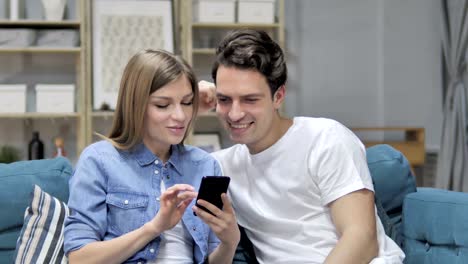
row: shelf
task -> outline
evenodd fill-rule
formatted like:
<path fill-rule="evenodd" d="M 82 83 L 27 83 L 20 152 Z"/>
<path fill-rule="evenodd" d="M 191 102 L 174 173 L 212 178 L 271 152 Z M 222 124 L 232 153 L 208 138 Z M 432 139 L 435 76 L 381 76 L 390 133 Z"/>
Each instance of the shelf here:
<path fill-rule="evenodd" d="M 398 132 L 404 134 L 404 139 L 399 141 L 389 140 L 383 140 L 379 141 L 371 140 L 361 140 L 367 148 L 379 144 L 387 144 L 402 152 L 412 166 L 424 166 L 426 152 L 425 149 L 425 129 L 420 127 L 355 127 L 350 129 L 355 132 L 373 133 L 378 132 L 382 133 L 383 132 Z"/>
<path fill-rule="evenodd" d="M 65 118 L 76 118 L 80 116 L 78 113 L 39 113 L 32 112 L 28 113 L 0 113 L 0 118 L 11 119 L 46 119 Z"/>
<path fill-rule="evenodd" d="M 197 118 L 202 118 L 206 117 L 210 118 L 213 117 L 217 117 L 217 116 L 216 112 L 205 112 L 207 113 L 198 114 Z"/>
<path fill-rule="evenodd" d="M 7 113 L 0 113 L 0 128 L 8 136 L 0 140 L 0 145 L 9 140 L 20 143 L 24 136 L 16 130 L 22 130 L 26 133 L 30 130 L 40 130 L 44 137 L 58 134 L 70 140 L 69 159 L 76 162 L 82 150 L 89 144 L 87 137 L 87 121 L 90 117 L 87 111 L 88 107 L 87 103 L 92 101 L 88 98 L 90 86 L 88 80 L 90 76 L 90 46 L 91 28 L 90 21 L 91 10 L 89 1 L 76 0 L 69 4 L 75 5 L 65 12 L 73 11 L 65 15 L 69 19 L 63 20 L 49 21 L 41 18 L 12 20 L 5 18 L 0 18 L 0 29 L 7 31 L 23 29 L 34 32 L 36 36 L 44 30 L 57 32 L 62 30 L 73 31 L 73 36 L 79 38 L 79 42 L 68 45 L 64 42 L 59 46 L 46 46 L 32 45 L 28 46 L 14 45 L 0 45 L 0 56 L 6 64 L 13 63 L 14 69 L 4 68 L 1 73 L 11 83 L 25 83 L 21 80 L 37 80 L 32 83 L 40 83 L 50 81 L 50 83 L 71 83 L 75 84 L 74 101 L 77 111 L 73 112 L 53 112 L 49 113 L 37 112 Z M 30 8 L 36 8 L 38 0 L 21 1 Z M 27 105 L 34 102 L 34 94 L 32 98 L 27 93 Z M 14 123 L 12 127 L 9 123 Z"/>
<path fill-rule="evenodd" d="M 65 21 L 56 21 L 34 20 L 0 20 L 0 27 L 5 28 L 16 28 L 20 27 L 35 28 L 79 28 L 80 26 L 80 22 L 78 21 L 73 20 Z"/>
<path fill-rule="evenodd" d="M 110 118 L 114 116 L 114 112 L 112 111 L 95 111 L 97 112 L 92 112 L 92 117 L 93 117 Z"/>
<path fill-rule="evenodd" d="M 78 47 L 0 47 L 0 53 L 75 53 L 79 54 L 82 48 Z"/>
<path fill-rule="evenodd" d="M 214 55 L 216 51 L 216 49 L 212 48 L 195 48 L 192 50 L 193 54 L 198 55 Z"/>
<path fill-rule="evenodd" d="M 112 111 L 96 111 L 91 113 L 92 117 L 101 118 L 111 118 L 114 116 L 114 112 Z M 198 114 L 197 118 L 213 117 L 217 117 L 216 112 L 206 112 L 208 113 Z"/>
<path fill-rule="evenodd" d="M 268 28 L 275 29 L 280 27 L 280 23 L 209 23 L 195 22 L 191 24 L 193 28 L 211 28 L 209 29 L 216 28 L 221 28 L 219 29 L 229 28 L 233 29 L 238 28 Z"/>
<path fill-rule="evenodd" d="M 365 141 L 364 144 L 367 148 L 380 144 L 385 144 L 389 145 L 398 150 L 406 157 L 409 162 L 411 166 L 423 166 L 425 162 L 425 147 L 424 142 L 408 141 Z"/>
<path fill-rule="evenodd" d="M 92 117 L 97 118 L 113 118 L 114 114 L 114 112 L 112 111 L 95 111 L 97 112 L 92 112 Z M 216 113 L 214 112 L 206 112 L 208 113 L 198 114 L 197 118 L 206 118 L 217 117 Z"/>
<path fill-rule="evenodd" d="M 352 127 L 351 130 L 356 131 L 424 131 L 424 128 L 416 127 Z"/>

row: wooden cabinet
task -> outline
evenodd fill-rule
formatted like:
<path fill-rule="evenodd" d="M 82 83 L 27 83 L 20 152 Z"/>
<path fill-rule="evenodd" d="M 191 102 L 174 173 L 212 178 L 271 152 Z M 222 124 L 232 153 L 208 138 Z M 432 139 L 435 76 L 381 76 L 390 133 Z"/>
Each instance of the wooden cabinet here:
<path fill-rule="evenodd" d="M 27 158 L 27 145 L 32 136 L 32 131 L 39 130 L 46 149 L 45 154 L 47 158 L 53 156 L 54 148 L 53 139 L 58 136 L 65 138 L 65 147 L 71 160 L 75 160 L 86 144 L 85 136 L 86 132 L 86 92 L 85 85 L 87 77 L 86 60 L 87 49 L 84 44 L 87 38 L 85 14 L 87 1 L 70 1 L 75 5 L 76 19 L 57 21 L 33 20 L 0 20 L 0 29 L 25 29 L 34 31 L 71 29 L 79 35 L 80 40 L 78 46 L 62 46 L 45 45 L 39 46 L 35 44 L 23 47 L 13 46 L 0 46 L 0 84 L 14 84 L 18 83 L 27 85 L 26 97 L 28 106 L 25 113 L 12 113 L 4 112 L 0 113 L 0 145 L 12 145 L 20 150 L 22 158 Z M 48 84 L 74 84 L 75 88 L 74 97 L 74 112 L 60 113 L 39 113 L 35 111 L 35 87 L 37 83 Z"/>
<path fill-rule="evenodd" d="M 426 153 L 425 148 L 425 129 L 418 127 L 354 127 L 356 128 L 351 128 L 363 142 L 367 148 L 377 144 L 386 144 L 390 145 L 404 154 L 413 168 L 424 165 Z M 384 133 L 383 137 L 384 140 L 376 140 L 371 138 L 373 133 L 375 137 L 375 133 Z M 393 135 L 384 135 L 386 134 L 395 134 Z"/>

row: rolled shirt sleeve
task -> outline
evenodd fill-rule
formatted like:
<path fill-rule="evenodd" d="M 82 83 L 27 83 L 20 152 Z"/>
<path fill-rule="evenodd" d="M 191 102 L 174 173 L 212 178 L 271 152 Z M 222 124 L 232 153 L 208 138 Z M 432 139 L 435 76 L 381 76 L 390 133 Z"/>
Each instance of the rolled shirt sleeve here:
<path fill-rule="evenodd" d="M 100 163 L 100 157 L 94 149 L 88 148 L 82 154 L 79 160 L 74 173 L 69 182 L 70 194 L 68 205 L 71 210 L 70 216 L 65 220 L 64 239 L 64 249 L 66 256 L 70 252 L 78 249 L 91 242 L 103 240 L 107 227 L 107 217 L 106 194 L 106 178 Z"/>

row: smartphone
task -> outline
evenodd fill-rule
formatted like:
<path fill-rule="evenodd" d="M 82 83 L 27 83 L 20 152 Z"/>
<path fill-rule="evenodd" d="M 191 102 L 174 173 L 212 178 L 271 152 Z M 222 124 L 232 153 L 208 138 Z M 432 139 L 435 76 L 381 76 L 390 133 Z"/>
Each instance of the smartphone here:
<path fill-rule="evenodd" d="M 198 192 L 197 201 L 200 199 L 207 201 L 216 206 L 220 209 L 222 209 L 223 205 L 221 197 L 221 193 L 227 193 L 228 188 L 230 180 L 230 178 L 226 176 L 204 176 L 201 181 L 201 184 Z M 204 207 L 196 203 L 196 206 L 205 211 L 213 215 L 215 215 Z M 194 213 L 196 216 L 195 212 Z"/>

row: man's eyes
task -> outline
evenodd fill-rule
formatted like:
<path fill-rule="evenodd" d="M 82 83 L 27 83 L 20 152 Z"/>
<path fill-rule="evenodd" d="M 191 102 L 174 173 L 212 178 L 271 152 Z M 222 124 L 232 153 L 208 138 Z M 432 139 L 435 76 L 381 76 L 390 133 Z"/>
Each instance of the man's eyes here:
<path fill-rule="evenodd" d="M 254 103 L 258 101 L 260 99 L 258 98 L 246 98 L 242 99 L 243 102 L 250 103 Z M 222 97 L 218 97 L 217 99 L 219 103 L 226 103 L 230 101 L 230 98 Z"/>
<path fill-rule="evenodd" d="M 230 98 L 224 97 L 219 97 L 217 98 L 218 102 L 227 102 L 229 99 Z"/>

